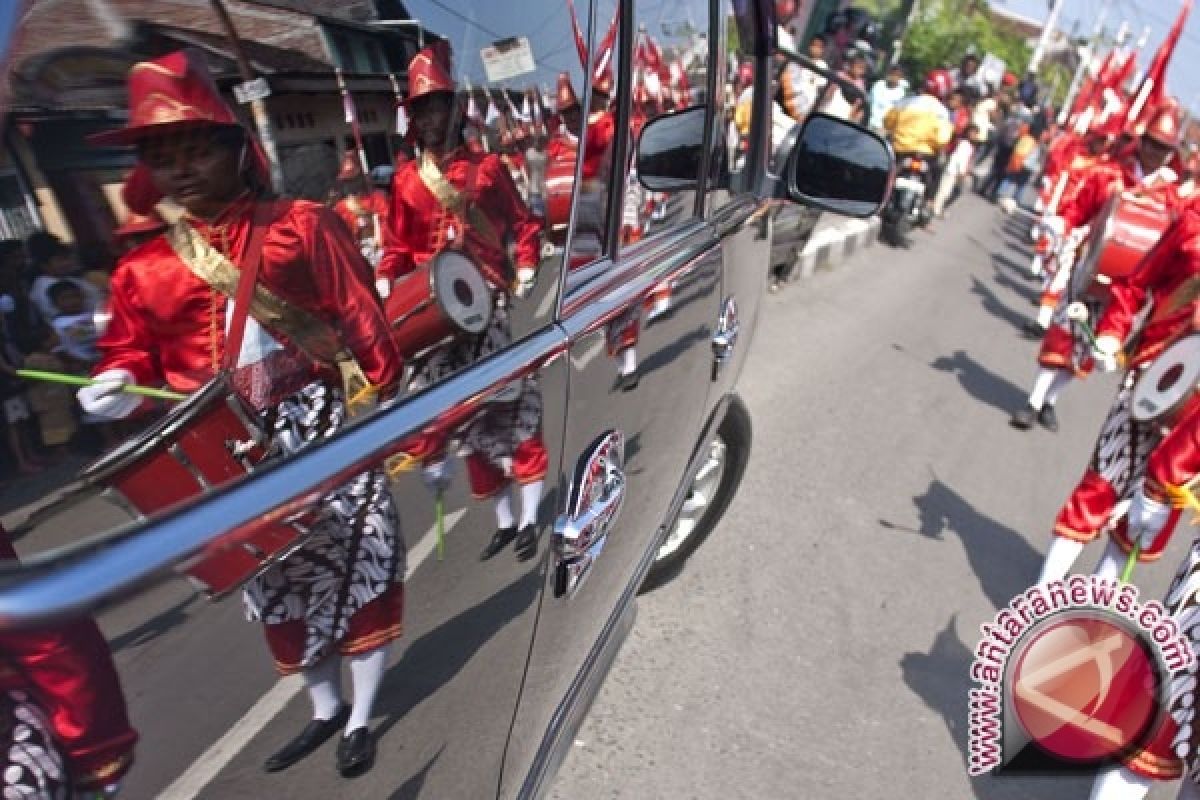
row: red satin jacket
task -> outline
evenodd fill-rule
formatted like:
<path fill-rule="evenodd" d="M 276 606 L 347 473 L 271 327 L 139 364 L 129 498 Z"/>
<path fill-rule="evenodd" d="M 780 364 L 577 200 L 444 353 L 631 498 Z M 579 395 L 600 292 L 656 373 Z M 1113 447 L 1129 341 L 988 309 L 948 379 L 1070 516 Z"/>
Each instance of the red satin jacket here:
<path fill-rule="evenodd" d="M 1193 331 L 1193 318 L 1200 293 L 1200 207 L 1192 204 L 1170 225 L 1133 274 L 1125 278 L 1114 280 L 1110 288 L 1112 300 L 1096 327 L 1097 335 L 1112 335 L 1123 341 L 1130 335 L 1137 315 L 1149 299 L 1155 306 L 1144 326 L 1135 351 L 1130 354 L 1130 364 L 1141 364 L 1152 360 L 1180 337 Z"/>
<path fill-rule="evenodd" d="M 335 204 L 334 211 L 346 224 L 351 233 L 358 239 L 374 237 L 374 225 L 371 220 L 371 214 L 379 217 L 381 230 L 388 213 L 388 200 L 386 195 L 378 190 L 363 194 L 354 195 L 353 200 L 349 197 L 344 197 Z"/>
<path fill-rule="evenodd" d="M 1146 495 L 1161 502 L 1171 501 L 1170 489 L 1181 487 L 1191 487 L 1200 477 L 1200 405 L 1187 412 L 1153 451 L 1147 462 L 1144 491 Z"/>
<path fill-rule="evenodd" d="M 99 789 L 120 779 L 133 763 L 133 751 L 138 735 L 129 723 L 125 700 L 107 643 L 92 619 L 79 619 L 51 627 L 25 631 L 0 633 L 0 689 L 25 691 L 48 718 L 66 764 L 73 786 L 83 789 Z M 0 527 L 0 560 L 16 560 L 16 554 L 5 531 Z"/>
<path fill-rule="evenodd" d="M 1101 160 L 1083 170 L 1069 195 L 1064 197 L 1058 213 L 1071 228 L 1089 224 L 1116 192 L 1136 189 L 1138 193 L 1165 205 L 1169 209 L 1175 209 L 1180 203 L 1174 180 L 1164 181 L 1156 180 L 1148 186 L 1145 177 L 1140 177 L 1136 157 L 1133 153 L 1125 153 L 1121 158 Z"/>
<path fill-rule="evenodd" d="M 409 161 L 394 176 L 392 199 L 384 235 L 384 254 L 378 269 L 382 276 L 394 280 L 409 274 L 450 244 L 452 235 L 474 259 L 494 288 L 507 292 L 513 284 L 515 272 L 508 256 L 507 246 L 511 241 L 517 267 L 536 267 L 540 260 L 542 221 L 532 214 L 517 189 L 507 167 L 497 155 L 472 153 L 461 146 L 448 154 L 439 165 L 442 175 L 490 222 L 494 233 L 501 240 L 490 239 L 444 208 L 425 185 L 419 173 L 419 160 Z M 472 173 L 472 185 L 468 187 L 468 173 Z"/>
<path fill-rule="evenodd" d="M 111 321 L 97 344 L 103 354 L 93 373 L 115 368 L 129 369 L 139 384 L 169 386 L 184 393 L 196 390 L 212 378 L 220 367 L 225 345 L 225 311 L 228 299 L 192 273 L 161 236 L 129 252 L 119 263 L 112 277 Z M 399 380 L 402 365 L 374 287 L 372 272 L 345 227 L 331 210 L 309 201 L 268 200 L 268 228 L 263 239 L 259 279 L 272 293 L 332 325 L 374 386 L 391 387 Z M 213 223 L 193 222 L 195 227 L 236 265 L 245 257 L 255 202 L 246 199 Z M 308 380 L 330 376 L 329 370 L 308 360 L 285 337 L 272 332 L 308 373 Z"/>

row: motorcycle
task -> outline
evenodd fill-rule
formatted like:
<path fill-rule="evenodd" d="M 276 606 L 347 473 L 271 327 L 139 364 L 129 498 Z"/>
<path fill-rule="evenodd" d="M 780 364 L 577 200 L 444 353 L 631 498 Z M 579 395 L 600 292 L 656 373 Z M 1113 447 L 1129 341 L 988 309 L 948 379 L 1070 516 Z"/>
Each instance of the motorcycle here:
<path fill-rule="evenodd" d="M 932 166 L 931 157 L 919 154 L 904 154 L 897 157 L 897 175 L 889 202 L 882 212 L 882 233 L 885 241 L 895 246 L 906 246 L 911 229 L 928 223 L 925 205 L 926 182 Z"/>

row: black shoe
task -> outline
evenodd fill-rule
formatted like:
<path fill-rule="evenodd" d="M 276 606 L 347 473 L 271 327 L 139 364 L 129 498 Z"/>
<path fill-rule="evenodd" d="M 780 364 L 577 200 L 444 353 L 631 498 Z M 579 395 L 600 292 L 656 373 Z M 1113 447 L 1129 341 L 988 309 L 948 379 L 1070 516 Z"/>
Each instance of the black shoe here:
<path fill-rule="evenodd" d="M 621 391 L 626 392 L 636 389 L 639 383 L 640 378 L 636 370 L 630 373 L 618 376 L 615 387 Z"/>
<path fill-rule="evenodd" d="M 369 770 L 373 763 L 375 755 L 375 744 L 373 736 L 367 727 L 361 727 L 356 729 L 340 740 L 337 751 L 337 768 L 343 777 L 350 777 L 361 774 Z"/>
<path fill-rule="evenodd" d="M 514 545 L 515 550 L 518 561 L 527 561 L 533 558 L 537 552 L 538 532 L 535 525 L 526 525 L 520 529 Z"/>
<path fill-rule="evenodd" d="M 493 535 L 491 540 L 481 553 L 480 558 L 481 561 L 489 560 L 513 541 L 517 534 L 517 530 L 515 526 L 498 529 Z"/>
<path fill-rule="evenodd" d="M 1022 331 L 1026 338 L 1033 339 L 1042 339 L 1047 331 L 1035 320 L 1028 320 L 1023 326 Z"/>
<path fill-rule="evenodd" d="M 1029 405 L 1013 414 L 1009 424 L 1013 427 L 1023 430 L 1031 428 L 1039 413 Z"/>
<path fill-rule="evenodd" d="M 330 720 L 312 720 L 299 735 L 277 752 L 268 758 L 264 764 L 264 770 L 268 772 L 278 772 L 303 759 L 317 749 L 345 725 L 349 717 L 350 711 L 349 707 L 344 707 Z"/>
<path fill-rule="evenodd" d="M 1038 420 L 1042 427 L 1052 432 L 1057 432 L 1059 428 L 1056 412 L 1053 405 L 1046 403 L 1038 414 Z"/>

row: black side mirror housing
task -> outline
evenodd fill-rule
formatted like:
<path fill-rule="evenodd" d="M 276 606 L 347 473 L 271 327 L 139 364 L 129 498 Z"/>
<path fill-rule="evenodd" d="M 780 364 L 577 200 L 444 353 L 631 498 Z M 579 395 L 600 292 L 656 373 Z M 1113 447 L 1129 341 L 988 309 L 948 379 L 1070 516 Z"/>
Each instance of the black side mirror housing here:
<path fill-rule="evenodd" d="M 872 216 L 881 209 L 889 197 L 894 179 L 895 161 L 891 147 L 882 137 L 862 127 L 822 113 L 812 113 L 800 128 L 790 149 L 779 148 L 785 166 L 783 175 L 788 199 L 799 203 L 846 216 L 864 218 Z"/>
<path fill-rule="evenodd" d="M 639 135 L 636 151 L 637 176 L 642 185 L 650 191 L 668 192 L 697 189 L 704 153 L 705 123 L 708 108 L 704 105 L 697 105 L 675 112 L 654 117 L 645 123 Z"/>

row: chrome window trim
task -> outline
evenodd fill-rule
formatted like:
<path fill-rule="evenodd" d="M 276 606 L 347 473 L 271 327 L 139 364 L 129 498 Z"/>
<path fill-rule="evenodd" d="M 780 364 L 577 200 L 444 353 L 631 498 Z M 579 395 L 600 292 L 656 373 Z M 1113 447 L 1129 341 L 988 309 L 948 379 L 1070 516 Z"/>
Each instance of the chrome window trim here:
<path fill-rule="evenodd" d="M 282 520 L 362 470 L 375 466 L 395 442 L 420 430 L 452 407 L 480 403 L 499 387 L 534 372 L 566 354 L 568 341 L 559 325 L 549 325 L 508 348 L 415 396 L 399 398 L 327 441 L 204 498 L 197 498 L 161 517 L 136 521 L 86 540 L 30 557 L 21 564 L 0 565 L 0 631 L 43 624 L 90 611 L 175 574 L 170 569 L 198 552 L 205 546 L 235 537 L 240 527 Z"/>

